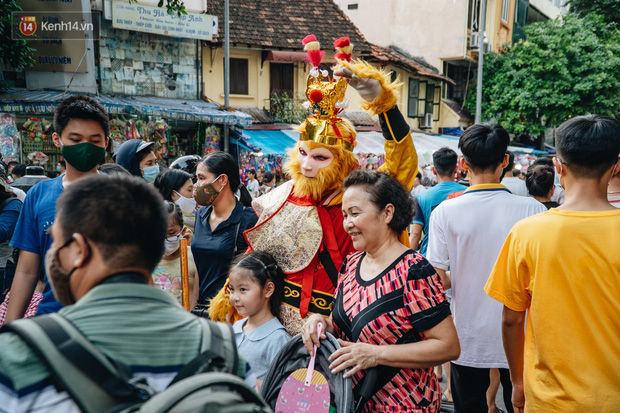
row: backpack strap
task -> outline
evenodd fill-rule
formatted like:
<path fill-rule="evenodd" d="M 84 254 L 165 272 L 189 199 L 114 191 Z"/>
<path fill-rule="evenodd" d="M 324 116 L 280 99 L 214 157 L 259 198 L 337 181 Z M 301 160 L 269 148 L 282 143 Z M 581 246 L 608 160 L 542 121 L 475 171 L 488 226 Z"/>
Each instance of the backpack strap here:
<path fill-rule="evenodd" d="M 211 388 L 213 392 L 213 397 L 219 397 L 222 404 L 231 392 L 239 396 L 243 401 L 238 401 L 230 404 L 226 409 L 227 412 L 242 413 L 240 412 L 255 413 L 268 413 L 272 411 L 267 403 L 252 389 L 247 385 L 243 379 L 226 373 L 212 372 L 212 373 L 193 376 L 182 383 L 171 384 L 165 391 L 158 394 L 148 401 L 142 407 L 141 412 L 156 413 L 170 412 L 174 407 L 178 407 L 180 398 L 190 395 L 196 395 L 201 391 Z M 225 411 L 218 409 L 216 408 L 217 411 Z"/>
<path fill-rule="evenodd" d="M 147 399 L 151 396 L 148 391 L 129 382 L 132 374 L 129 368 L 121 363 L 110 359 L 102 353 L 69 321 L 59 314 L 50 314 L 27 319 L 18 320 L 4 325 L 0 332 L 13 332 L 25 341 L 46 366 L 56 387 L 67 392 L 83 412 L 99 412 L 116 405 L 135 402 Z"/>
<path fill-rule="evenodd" d="M 197 374 L 208 372 L 223 372 L 237 375 L 239 367 L 239 359 L 234 338 L 234 334 L 231 327 L 223 323 L 216 323 L 199 317 L 198 319 L 202 325 L 202 330 L 203 334 L 201 346 L 201 353 L 180 369 L 178 373 L 170 384 L 170 386 L 184 379 Z"/>
<path fill-rule="evenodd" d="M 241 219 L 236 225 L 235 227 L 234 242 L 233 257 L 237 255 L 238 247 L 237 243 L 238 239 L 239 232 L 241 224 Z"/>

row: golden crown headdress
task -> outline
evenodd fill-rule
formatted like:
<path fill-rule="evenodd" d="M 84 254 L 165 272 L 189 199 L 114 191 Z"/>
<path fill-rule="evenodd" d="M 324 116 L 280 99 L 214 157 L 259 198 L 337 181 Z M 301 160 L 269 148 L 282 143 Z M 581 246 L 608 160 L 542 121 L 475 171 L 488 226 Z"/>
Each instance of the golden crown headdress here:
<path fill-rule="evenodd" d="M 310 140 L 327 145 L 343 145 L 347 150 L 352 150 L 356 143 L 355 139 L 356 133 L 351 123 L 337 116 L 348 106 L 348 99 L 344 99 L 348 84 L 344 78 L 330 78 L 328 71 L 319 69 L 324 53 L 314 35 L 308 35 L 302 42 L 312 68 L 307 79 L 306 96 L 308 100 L 305 105 L 312 112 L 300 128 L 300 141 Z M 347 36 L 336 40 L 334 45 L 338 51 L 335 56 L 337 60 L 351 61 L 353 46 Z"/>

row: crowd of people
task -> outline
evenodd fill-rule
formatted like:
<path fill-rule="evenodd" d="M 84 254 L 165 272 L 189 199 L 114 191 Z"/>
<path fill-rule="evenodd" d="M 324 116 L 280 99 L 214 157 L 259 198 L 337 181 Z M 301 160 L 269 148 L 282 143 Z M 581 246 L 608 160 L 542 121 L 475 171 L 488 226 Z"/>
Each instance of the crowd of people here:
<path fill-rule="evenodd" d="M 387 147 L 378 172 L 354 157 L 343 129 L 337 132 L 341 145 L 328 145 L 303 133 L 285 169 L 292 180 L 277 186 L 275 172 L 249 169 L 244 186 L 237 161 L 225 152 L 209 153 L 190 170 L 160 168 L 152 143 L 136 139 L 126 141 L 115 150 L 113 163 L 104 163 L 109 137 L 108 114 L 95 99 L 78 95 L 63 100 L 55 111 L 53 141 L 62 151 L 65 169 L 58 178 L 43 180 L 29 189 L 23 200 L 12 187 L 5 168 L 0 168 L 0 262 L 4 296 L 0 317 L 9 327 L 22 318 L 58 312 L 104 354 L 130 367 L 133 378 L 141 378 L 161 392 L 183 366 L 199 355 L 204 337 L 211 334 L 199 317 L 228 322 L 241 360 L 234 372 L 259 392 L 281 350 L 298 333 L 310 356 L 331 333 L 341 346 L 329 356 L 328 374 L 350 378 L 361 411 L 438 412 L 443 404 L 452 403 L 456 412 L 496 412 L 495 395 L 500 383 L 507 412 L 614 412 L 620 404 L 618 364 L 620 360 L 619 285 L 620 267 L 620 121 L 606 116 L 591 115 L 571 118 L 557 130 L 557 158 L 536 160 L 522 180 L 512 175 L 514 157 L 506 151 L 511 137 L 500 125 L 476 124 L 466 129 L 459 142 L 462 157 L 445 147 L 432 154 L 437 185 L 421 191 L 415 151 L 405 120 L 391 100 L 378 113 Z M 49 367 L 12 328 L 0 333 L 0 411 L 76 411 L 80 406 L 71 393 L 54 382 Z M 369 102 L 381 101 L 387 88 L 380 76 L 360 78 L 347 66 L 339 72 Z M 455 182 L 459 170 L 467 171 L 467 184 Z M 449 385 L 445 393 L 439 384 L 445 368 Z"/>

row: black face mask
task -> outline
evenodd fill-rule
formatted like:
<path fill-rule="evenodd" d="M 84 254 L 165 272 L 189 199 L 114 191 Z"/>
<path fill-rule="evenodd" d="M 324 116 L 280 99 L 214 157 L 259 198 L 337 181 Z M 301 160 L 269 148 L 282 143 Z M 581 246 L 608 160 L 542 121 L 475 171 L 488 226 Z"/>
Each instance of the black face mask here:
<path fill-rule="evenodd" d="M 68 246 L 75 240 L 71 237 L 65 244 L 60 247 L 55 249 L 51 248 L 47 251 L 45 258 L 45 270 L 52 288 L 55 297 L 58 302 L 65 306 L 74 304 L 76 301 L 71 291 L 70 284 L 70 277 L 78 267 L 76 266 L 69 271 L 65 271 L 59 261 L 58 255 L 59 251 Z"/>

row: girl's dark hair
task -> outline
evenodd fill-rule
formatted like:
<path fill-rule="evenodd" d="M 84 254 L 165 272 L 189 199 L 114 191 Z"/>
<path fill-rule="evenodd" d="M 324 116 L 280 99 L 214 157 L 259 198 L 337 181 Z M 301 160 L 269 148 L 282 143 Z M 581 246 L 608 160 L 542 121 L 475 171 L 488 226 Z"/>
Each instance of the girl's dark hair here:
<path fill-rule="evenodd" d="M 280 308 L 284 293 L 284 275 L 279 265 L 270 253 L 263 251 L 254 251 L 247 254 L 237 256 L 231 263 L 230 270 L 236 267 L 246 269 L 252 272 L 253 277 L 263 289 L 268 281 L 272 281 L 274 285 L 274 291 L 269 301 L 271 313 L 280 320 Z"/>
<path fill-rule="evenodd" d="M 184 224 L 182 212 L 179 206 L 173 202 L 172 201 L 164 200 L 164 202 L 165 208 L 169 215 L 169 220 L 172 219 L 182 228 L 183 228 Z"/>
<path fill-rule="evenodd" d="M 389 226 L 392 231 L 398 236 L 406 229 L 413 219 L 415 208 L 415 203 L 409 191 L 397 180 L 382 172 L 377 172 L 362 170 L 355 170 L 348 175 L 343 184 L 343 189 L 359 186 L 363 187 L 369 194 L 370 201 L 381 211 L 389 204 L 394 205 L 394 214 Z"/>
<path fill-rule="evenodd" d="M 554 183 L 555 176 L 553 168 L 551 168 L 545 165 L 540 165 L 528 168 L 526 175 L 525 181 L 527 189 L 531 196 L 546 197 L 549 193 Z"/>
<path fill-rule="evenodd" d="M 98 166 L 98 171 L 106 175 L 131 175 L 124 167 L 118 164 L 114 163 L 105 163 L 103 164 Z M 60 161 L 63 162 L 65 161 Z"/>
<path fill-rule="evenodd" d="M 228 179 L 230 183 L 230 187 L 233 193 L 238 189 L 240 192 L 240 202 L 247 207 L 251 206 L 252 197 L 245 186 L 241 183 L 238 164 L 230 154 L 223 152 L 214 152 L 205 156 L 202 160 L 208 171 L 216 176 L 223 174 L 227 175 Z"/>
<path fill-rule="evenodd" d="M 13 169 L 11 173 L 12 175 L 16 175 L 17 176 L 22 177 L 26 175 L 26 167 L 28 167 L 24 164 L 17 164 Z"/>
<path fill-rule="evenodd" d="M 177 169 L 166 169 L 159 173 L 154 181 L 154 185 L 159 191 L 161 193 L 165 200 L 172 201 L 172 195 L 173 191 L 178 191 L 186 182 L 192 178 L 190 174 L 184 171 Z"/>

